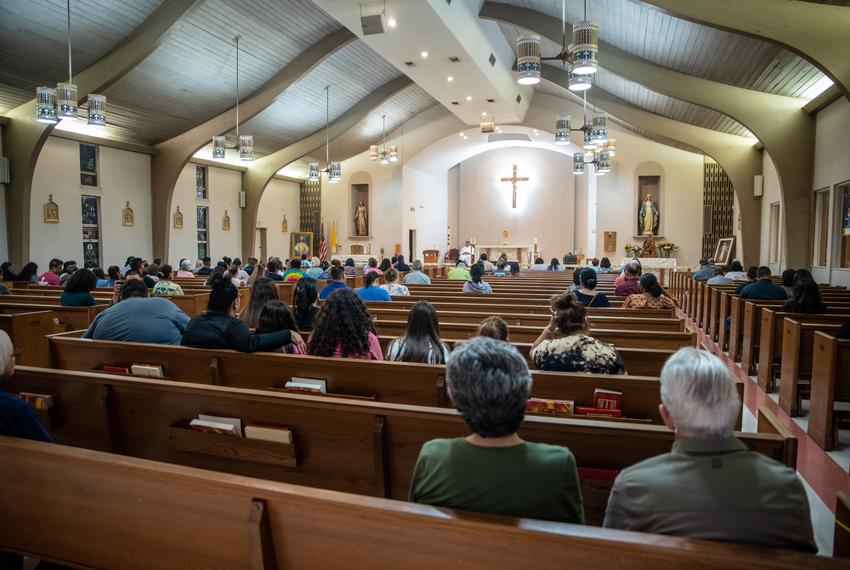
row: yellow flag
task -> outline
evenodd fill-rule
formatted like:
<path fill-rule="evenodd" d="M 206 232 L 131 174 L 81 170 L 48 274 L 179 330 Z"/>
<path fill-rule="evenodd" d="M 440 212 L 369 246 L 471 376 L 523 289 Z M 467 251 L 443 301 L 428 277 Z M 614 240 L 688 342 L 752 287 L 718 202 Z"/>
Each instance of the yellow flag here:
<path fill-rule="evenodd" d="M 335 255 L 337 248 L 337 236 L 336 225 L 335 220 L 332 224 L 331 237 L 331 255 Z"/>

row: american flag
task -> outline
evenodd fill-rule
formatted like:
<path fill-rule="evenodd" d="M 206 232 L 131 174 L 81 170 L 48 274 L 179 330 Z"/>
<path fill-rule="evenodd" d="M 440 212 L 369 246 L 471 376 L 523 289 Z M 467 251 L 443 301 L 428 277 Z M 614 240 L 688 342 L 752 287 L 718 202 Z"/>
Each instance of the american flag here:
<path fill-rule="evenodd" d="M 325 261 L 328 253 L 327 248 L 327 244 L 325 239 L 323 219 L 320 224 L 319 249 L 319 257 L 321 261 Z"/>

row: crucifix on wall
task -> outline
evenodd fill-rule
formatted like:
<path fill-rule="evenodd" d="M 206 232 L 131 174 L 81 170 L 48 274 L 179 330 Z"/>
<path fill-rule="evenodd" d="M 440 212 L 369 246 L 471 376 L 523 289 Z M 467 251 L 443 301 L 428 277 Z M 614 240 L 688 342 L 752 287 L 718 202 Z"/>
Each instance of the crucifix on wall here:
<path fill-rule="evenodd" d="M 509 178 L 505 177 L 501 178 L 501 182 L 511 182 L 513 187 L 512 203 L 512 207 L 516 210 L 517 188 L 517 182 L 523 181 L 527 181 L 530 179 L 527 177 L 517 177 L 517 165 L 513 165 L 513 175 Z"/>

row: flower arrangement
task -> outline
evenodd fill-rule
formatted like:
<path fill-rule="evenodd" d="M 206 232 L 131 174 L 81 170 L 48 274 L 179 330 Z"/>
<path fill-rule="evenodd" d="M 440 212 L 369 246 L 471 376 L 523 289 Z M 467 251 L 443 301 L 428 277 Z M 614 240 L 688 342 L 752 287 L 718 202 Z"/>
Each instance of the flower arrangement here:
<path fill-rule="evenodd" d="M 678 249 L 677 245 L 671 242 L 666 242 L 658 245 L 657 247 L 662 256 L 669 257 Z"/>
<path fill-rule="evenodd" d="M 625 256 L 630 257 L 636 257 L 641 253 L 641 248 L 639 244 L 632 244 L 631 242 L 627 242 L 624 245 Z"/>

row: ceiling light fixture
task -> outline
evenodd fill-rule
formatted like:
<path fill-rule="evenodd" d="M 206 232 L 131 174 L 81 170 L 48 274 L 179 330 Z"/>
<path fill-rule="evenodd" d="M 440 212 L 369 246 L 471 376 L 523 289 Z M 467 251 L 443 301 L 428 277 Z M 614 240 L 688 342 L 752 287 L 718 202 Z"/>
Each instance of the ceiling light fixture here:
<path fill-rule="evenodd" d="M 494 115 L 490 114 L 484 111 L 481 116 L 480 129 L 481 133 L 486 134 L 495 132 L 496 128 Z"/>
<path fill-rule="evenodd" d="M 598 69 L 598 24 L 587 19 L 587 0 L 584 0 L 584 19 L 572 26 L 572 43 L 568 43 L 566 20 L 566 0 L 562 0 L 562 42 L 561 51 L 556 55 L 549 57 L 542 57 L 540 36 L 532 34 L 518 37 L 516 47 L 517 52 L 516 77 L 518 84 L 529 85 L 540 83 L 542 61 L 560 61 L 564 69 L 569 71 L 569 89 L 573 91 L 582 91 L 592 88 L 592 76 Z"/>
<path fill-rule="evenodd" d="M 420 54 L 423 59 L 427 58 L 428 56 L 429 55 L 427 51 L 422 51 L 421 54 Z"/>
<path fill-rule="evenodd" d="M 70 0 L 66 0 L 68 59 L 68 81 L 58 83 L 55 89 L 43 86 L 36 89 L 36 121 L 47 124 L 55 124 L 60 120 L 78 120 L 78 93 L 77 86 L 73 83 L 72 62 L 72 48 Z M 88 124 L 92 126 L 104 126 L 106 122 L 106 96 L 91 93 L 88 97 Z"/>
<path fill-rule="evenodd" d="M 592 156 L 590 160 L 585 159 L 583 152 L 574 154 L 574 174 L 584 174 L 586 164 L 594 164 L 596 175 L 602 175 L 610 171 L 610 158 L 616 155 L 615 139 L 608 139 L 607 120 L 607 115 L 599 110 L 590 122 L 587 118 L 587 97 L 585 92 L 583 96 L 584 116 L 582 127 L 575 129 L 571 128 L 571 120 L 569 116 L 561 116 L 556 120 L 555 133 L 555 145 L 567 145 L 571 143 L 570 136 L 571 132 L 578 131 L 582 133 L 582 148 Z"/>
<path fill-rule="evenodd" d="M 239 117 L 239 58 L 240 54 L 239 43 L 241 36 L 237 35 L 234 39 L 236 50 L 235 112 L 236 118 L 235 130 L 236 130 L 236 143 L 228 143 L 225 135 L 217 135 L 212 137 L 212 155 L 213 159 L 222 160 L 226 158 L 226 152 L 229 147 L 238 150 L 239 159 L 243 161 L 252 161 L 254 158 L 253 139 L 253 135 L 239 135 L 239 128 L 240 124 Z"/>
<path fill-rule="evenodd" d="M 320 170 L 319 163 L 315 162 L 309 163 L 308 181 L 318 182 L 320 178 L 320 173 L 324 172 L 328 174 L 328 180 L 331 184 L 341 181 L 341 164 L 337 161 L 331 162 L 329 158 L 329 91 L 330 87 L 329 84 L 326 88 L 326 166 Z"/>
<path fill-rule="evenodd" d="M 382 141 L 380 147 L 377 145 L 370 145 L 370 160 L 374 161 L 378 161 L 382 166 L 399 160 L 398 149 L 397 145 L 386 146 L 386 135 L 385 131 L 386 121 L 386 116 L 385 113 L 382 117 Z"/>
<path fill-rule="evenodd" d="M 391 28 L 395 28 L 397 24 L 395 18 L 390 17 L 388 20 L 388 26 Z"/>
<path fill-rule="evenodd" d="M 472 96 L 468 95 L 467 97 L 466 95 L 466 101 L 470 101 L 472 100 Z"/>
<path fill-rule="evenodd" d="M 454 80 L 453 76 L 448 76 L 447 79 L 448 82 L 452 82 Z"/>

